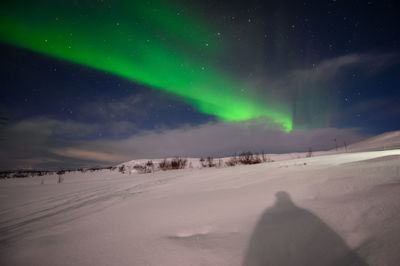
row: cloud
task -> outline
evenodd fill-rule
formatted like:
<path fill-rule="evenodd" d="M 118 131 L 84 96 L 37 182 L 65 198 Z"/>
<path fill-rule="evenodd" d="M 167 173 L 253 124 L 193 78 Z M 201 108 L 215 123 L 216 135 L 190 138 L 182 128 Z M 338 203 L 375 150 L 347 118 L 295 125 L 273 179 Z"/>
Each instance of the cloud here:
<path fill-rule="evenodd" d="M 360 69 L 365 72 L 373 74 L 397 62 L 398 62 L 398 56 L 395 54 L 385 53 L 387 54 L 350 54 L 329 59 L 323 61 L 319 63 L 308 69 L 303 69 L 294 71 L 291 75 L 294 80 L 305 80 L 309 81 L 316 82 L 328 81 L 352 69 Z"/>
<path fill-rule="evenodd" d="M 158 158 L 176 156 L 192 156 L 196 157 L 203 156 L 225 156 L 249 150 L 255 152 L 280 153 L 306 151 L 310 146 L 314 150 L 323 150 L 333 148 L 335 137 L 339 143 L 345 142 L 349 144 L 367 137 L 360 129 L 343 129 L 329 128 L 310 130 L 296 130 L 288 133 L 267 129 L 265 125 L 269 121 L 257 120 L 233 123 L 220 123 L 216 122 L 203 124 L 195 126 L 184 126 L 174 129 L 167 129 L 156 131 L 142 131 L 138 134 L 122 139 L 116 140 L 103 138 L 90 140 L 60 139 L 55 135 L 51 133 L 51 125 L 57 125 L 63 121 L 54 121 L 50 123 L 44 118 L 35 121 L 47 121 L 40 125 L 33 126 L 28 129 L 20 126 L 32 124 L 32 119 L 26 122 L 22 121 L 10 131 L 19 137 L 6 140 L 9 144 L 1 151 L 2 157 L 9 159 L 0 162 L 0 168 L 4 169 L 27 168 L 73 168 L 111 165 L 138 158 Z M 21 147 L 20 140 L 25 138 L 30 144 Z M 70 124 L 78 128 L 82 126 Z M 47 128 L 42 126 L 47 124 Z"/>
<path fill-rule="evenodd" d="M 258 88 L 258 93 L 262 95 L 273 96 L 286 102 L 290 101 L 294 92 L 299 91 L 306 92 L 311 91 L 316 94 L 322 90 L 328 90 L 337 87 L 338 81 L 351 71 L 359 70 L 368 75 L 373 75 L 389 67 L 394 64 L 399 62 L 399 55 L 387 53 L 385 54 L 351 54 L 327 59 L 306 68 L 296 69 L 277 76 L 268 76 L 263 73 L 254 77 L 248 81 L 248 87 L 253 87 Z"/>
<path fill-rule="evenodd" d="M 266 91 L 275 93 L 284 92 L 291 92 L 300 88 L 306 88 L 318 86 L 320 87 L 329 88 L 330 83 L 337 83 L 337 79 L 343 76 L 350 71 L 358 70 L 362 70 L 364 73 L 372 75 L 389 67 L 399 62 L 399 55 L 394 53 L 372 54 L 364 53 L 366 54 L 350 54 L 327 59 L 323 60 L 308 67 L 296 69 L 277 76 L 270 76 L 263 73 L 248 80 L 248 84 L 249 88 L 253 86 L 262 89 L 258 92 Z M 319 86 L 323 84 L 326 86 Z"/>
<path fill-rule="evenodd" d="M 247 122 L 229 123 L 209 123 L 192 127 L 185 127 L 157 132 L 143 132 L 139 135 L 133 136 L 124 140 L 114 141 L 98 141 L 87 143 L 84 147 L 88 149 L 109 150 L 118 151 L 119 154 L 128 154 L 133 158 L 155 158 L 173 156 L 177 155 L 182 156 L 224 156 L 249 150 L 256 152 L 281 153 L 287 152 L 306 151 L 310 146 L 315 150 L 323 150 L 333 148 L 335 144 L 334 139 L 351 143 L 366 138 L 361 129 L 340 129 L 330 128 L 311 130 L 298 130 L 287 133 L 275 130 L 270 130 L 265 128 L 265 124 L 258 121 Z"/>
<path fill-rule="evenodd" d="M 8 135 L 9 137 L 13 137 L 14 134 L 33 134 L 38 137 L 55 136 L 73 138 L 81 138 L 92 134 L 98 130 L 99 126 L 100 125 L 83 123 L 70 120 L 62 120 L 53 119 L 46 117 L 36 117 L 27 119 L 11 124 L 7 127 Z"/>
<path fill-rule="evenodd" d="M 62 149 L 57 149 L 50 151 L 53 153 L 62 156 L 77 159 L 89 160 L 99 162 L 105 162 L 110 163 L 115 162 L 122 161 L 127 158 L 126 157 L 115 154 L 85 150 L 73 148 L 66 148 Z"/>
<path fill-rule="evenodd" d="M 46 167 L 50 165 L 74 165 L 60 156 L 56 156 L 49 150 L 60 147 L 66 147 L 74 144 L 77 139 L 81 140 L 96 133 L 100 125 L 80 123 L 70 120 L 58 120 L 45 117 L 35 117 L 8 124 L 1 128 L 0 136 L 1 154 L 0 168 L 5 170 L 10 169 L 21 168 L 28 169 L 42 166 Z"/>

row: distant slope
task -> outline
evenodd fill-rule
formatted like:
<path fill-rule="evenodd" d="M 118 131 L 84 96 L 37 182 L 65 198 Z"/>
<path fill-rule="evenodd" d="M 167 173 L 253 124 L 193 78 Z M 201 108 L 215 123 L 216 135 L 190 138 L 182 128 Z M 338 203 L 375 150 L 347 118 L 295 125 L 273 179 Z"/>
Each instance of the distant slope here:
<path fill-rule="evenodd" d="M 349 152 L 356 152 L 377 151 L 397 149 L 400 149 L 400 131 L 393 131 L 378 135 L 356 143 L 347 146 L 347 150 L 344 146 L 337 149 L 339 150 L 334 149 L 327 151 L 312 151 L 312 157 L 327 155 L 339 154 Z M 145 165 L 148 161 L 152 161 L 154 164 L 154 169 L 158 169 L 159 163 L 165 159 L 136 159 L 117 165 L 120 166 L 124 166 L 127 173 L 135 173 L 140 172 L 134 167 L 136 166 Z M 292 160 L 294 159 L 307 158 L 307 152 L 294 152 L 296 153 L 276 154 L 265 154 L 267 162 Z M 186 168 L 195 168 L 193 169 L 203 168 L 200 161 L 200 158 L 192 158 L 184 157 L 187 161 Z M 226 167 L 225 163 L 231 159 L 231 157 L 224 157 L 222 158 L 214 158 L 215 167 Z M 173 158 L 165 158 L 170 160 Z"/>
<path fill-rule="evenodd" d="M 378 135 L 367 139 L 363 141 L 352 144 L 347 147 L 347 150 L 351 152 L 370 151 L 382 150 L 399 149 L 400 147 L 400 131 L 391 131 L 393 132 L 389 132 Z"/>

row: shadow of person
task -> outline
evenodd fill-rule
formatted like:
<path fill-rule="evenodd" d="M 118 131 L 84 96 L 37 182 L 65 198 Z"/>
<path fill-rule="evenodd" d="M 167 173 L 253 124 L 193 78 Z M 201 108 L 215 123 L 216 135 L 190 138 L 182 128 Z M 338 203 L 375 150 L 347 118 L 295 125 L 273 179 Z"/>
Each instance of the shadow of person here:
<path fill-rule="evenodd" d="M 276 203 L 264 212 L 257 225 L 251 237 L 243 263 L 244 266 L 334 266 L 366 266 L 367 264 L 353 251 L 349 248 L 341 237 L 331 229 L 319 218 L 307 210 L 297 207 L 291 199 L 289 194 L 285 192 L 276 192 Z"/>

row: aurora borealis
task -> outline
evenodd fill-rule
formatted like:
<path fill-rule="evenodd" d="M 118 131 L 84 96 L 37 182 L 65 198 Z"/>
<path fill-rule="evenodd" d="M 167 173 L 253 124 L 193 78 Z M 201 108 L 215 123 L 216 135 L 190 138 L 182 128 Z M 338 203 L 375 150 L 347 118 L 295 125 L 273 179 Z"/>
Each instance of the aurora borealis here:
<path fill-rule="evenodd" d="M 0 1 L 0 154 L 0 169 L 69 168 L 114 165 L 123 161 L 138 158 L 158 158 L 176 156 L 201 157 L 219 157 L 247 151 L 273 153 L 325 150 L 335 147 L 335 141 L 348 144 L 371 135 L 399 129 L 400 43 L 399 2 L 390 0 L 369 1 L 207 0 L 84 0 L 64 1 L 60 0 L 16 1 Z"/>
<path fill-rule="evenodd" d="M 199 18 L 194 18 L 189 14 L 180 14 L 173 10 L 171 6 L 165 6 L 160 2 L 152 1 L 152 5 L 139 1 L 107 1 L 95 6 L 82 0 L 79 5 L 67 1 L 62 3 L 45 1 L 41 3 L 28 1 L 21 9 L 21 4 L 9 5 L 1 10 L 0 37 L 4 42 L 57 58 L 70 61 L 113 74 L 177 95 L 203 113 L 216 116 L 224 121 L 240 121 L 263 117 L 268 118 L 277 124 L 285 131 L 292 130 L 292 112 L 287 104 L 272 98 L 259 99 L 251 89 L 243 95 L 244 82 L 213 64 L 221 50 L 227 49 L 219 39 L 219 34 Z"/>

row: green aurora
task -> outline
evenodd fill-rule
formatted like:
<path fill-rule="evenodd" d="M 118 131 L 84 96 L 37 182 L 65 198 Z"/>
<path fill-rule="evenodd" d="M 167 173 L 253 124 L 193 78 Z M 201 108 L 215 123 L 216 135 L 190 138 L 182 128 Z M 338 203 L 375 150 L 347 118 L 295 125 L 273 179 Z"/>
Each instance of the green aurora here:
<path fill-rule="evenodd" d="M 16 3 L 1 4 L 0 19 L 0 41 L 52 57 L 69 61 L 119 76 L 147 86 L 174 94 L 193 106 L 200 112 L 218 117 L 221 121 L 241 121 L 258 118 L 266 118 L 274 122 L 284 131 L 291 131 L 293 127 L 291 108 L 285 103 L 260 97 L 250 89 L 243 93 L 243 82 L 237 77 L 229 74 L 214 63 L 219 54 L 227 50 L 216 31 L 204 20 L 171 4 L 166 5 L 158 1 L 119 1 L 106 1 L 93 5 L 88 1 L 45 1 L 24 1 Z"/>

